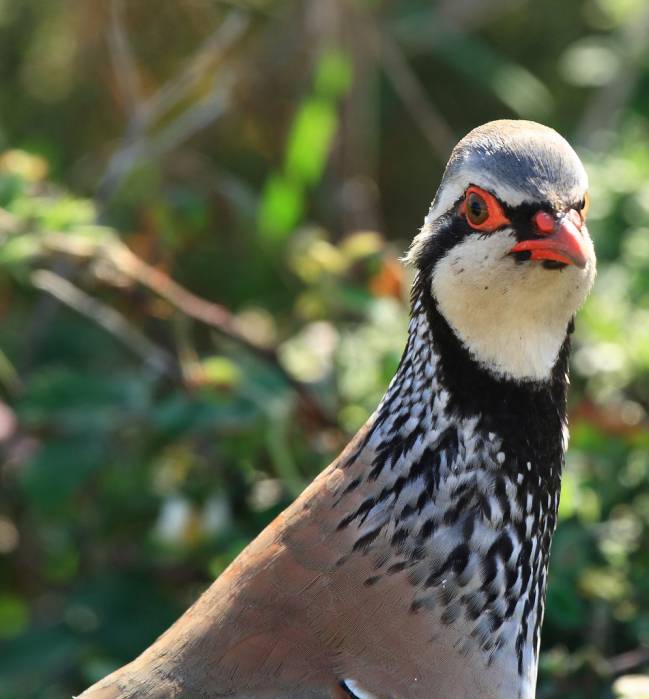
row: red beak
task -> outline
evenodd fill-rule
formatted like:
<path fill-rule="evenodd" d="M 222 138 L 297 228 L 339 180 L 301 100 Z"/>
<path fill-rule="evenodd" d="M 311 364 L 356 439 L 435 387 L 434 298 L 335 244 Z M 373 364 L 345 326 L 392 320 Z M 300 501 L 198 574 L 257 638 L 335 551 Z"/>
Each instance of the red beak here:
<path fill-rule="evenodd" d="M 545 212 L 538 212 L 534 218 L 538 233 L 543 238 L 522 241 L 518 243 L 510 250 L 510 254 L 529 251 L 531 253 L 530 260 L 551 260 L 570 265 L 574 265 L 583 269 L 586 265 L 588 259 L 580 230 L 582 222 L 580 214 L 576 210 L 572 210 L 556 219 Z"/>

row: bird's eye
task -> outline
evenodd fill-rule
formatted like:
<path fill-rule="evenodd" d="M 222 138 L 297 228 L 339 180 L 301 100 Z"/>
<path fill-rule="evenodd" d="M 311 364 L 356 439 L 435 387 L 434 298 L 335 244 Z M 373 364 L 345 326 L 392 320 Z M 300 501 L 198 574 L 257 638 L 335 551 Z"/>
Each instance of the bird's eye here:
<path fill-rule="evenodd" d="M 489 213 L 487 203 L 481 195 L 475 192 L 470 192 L 466 198 L 466 216 L 469 222 L 475 226 L 481 225 L 487 220 Z"/>
<path fill-rule="evenodd" d="M 582 221 L 585 221 L 589 210 L 590 204 L 590 197 L 587 191 L 584 196 L 579 205 L 579 211 Z"/>
<path fill-rule="evenodd" d="M 496 198 L 488 192 L 478 187 L 472 185 L 466 191 L 458 212 L 464 216 L 469 224 L 473 229 L 485 232 L 491 232 L 510 223 L 509 219 L 505 215 L 502 207 Z"/>

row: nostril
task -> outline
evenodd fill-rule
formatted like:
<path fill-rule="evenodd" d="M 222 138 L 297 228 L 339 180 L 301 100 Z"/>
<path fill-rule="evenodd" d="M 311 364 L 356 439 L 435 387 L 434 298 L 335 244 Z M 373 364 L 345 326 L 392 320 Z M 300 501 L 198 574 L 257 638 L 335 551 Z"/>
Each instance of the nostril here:
<path fill-rule="evenodd" d="M 551 233 L 555 230 L 556 222 L 554 217 L 545 211 L 538 211 L 533 218 L 534 223 L 540 234 L 547 235 Z"/>

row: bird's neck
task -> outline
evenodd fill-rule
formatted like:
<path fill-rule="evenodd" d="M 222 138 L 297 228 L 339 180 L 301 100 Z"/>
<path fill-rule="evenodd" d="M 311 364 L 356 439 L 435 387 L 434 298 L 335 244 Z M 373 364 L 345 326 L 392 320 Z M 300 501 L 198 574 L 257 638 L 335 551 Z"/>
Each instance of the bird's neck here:
<path fill-rule="evenodd" d="M 565 339 L 549 380 L 541 382 L 513 380 L 493 374 L 474 360 L 439 311 L 433 298 L 425 290 L 428 285 L 417 280 L 414 287 L 407 343 L 398 369 L 372 420 L 370 441 L 374 444 L 390 440 L 407 445 L 415 433 L 421 438 L 433 438 L 440 424 L 471 425 L 476 434 L 506 448 L 510 457 L 502 470 L 516 469 L 514 461 L 536 459 L 535 472 L 548 487 L 552 486 L 549 470 L 562 462 L 567 438 L 566 399 L 568 377 L 569 333 Z"/>
<path fill-rule="evenodd" d="M 354 554 L 374 556 L 377 574 L 365 583 L 372 584 L 383 575 L 406 574 L 412 589 L 412 610 L 441 615 L 441 622 L 458 630 L 460 642 L 480 649 L 486 659 L 505 646 L 523 682 L 532 682 L 535 676 L 550 542 L 555 527 L 565 443 L 565 406 L 567 339 L 549 383 L 515 383 L 493 377 L 473 361 L 437 310 L 434 301 L 415 286 L 407 346 L 394 380 L 347 463 L 363 465 L 338 503 L 344 515 L 338 529 L 351 528 Z M 356 490 L 355 504 L 353 508 L 344 502 Z"/>

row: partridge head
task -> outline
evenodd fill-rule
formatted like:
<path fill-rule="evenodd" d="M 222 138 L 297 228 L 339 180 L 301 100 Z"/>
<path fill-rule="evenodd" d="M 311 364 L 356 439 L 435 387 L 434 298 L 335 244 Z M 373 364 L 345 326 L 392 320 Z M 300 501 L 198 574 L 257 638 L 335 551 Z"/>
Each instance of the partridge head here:
<path fill-rule="evenodd" d="M 473 130 L 455 147 L 426 220 L 406 258 L 416 271 L 408 339 L 400 366 L 377 410 L 341 454 L 241 555 L 186 613 L 140 657 L 82 693 L 83 699 L 254 697 L 396 699 L 528 699 L 534 698 L 550 543 L 555 526 L 566 440 L 567 361 L 573 317 L 589 292 L 595 273 L 595 256 L 585 223 L 588 205 L 587 178 L 581 162 L 567 142 L 553 130 L 528 121 L 496 121 Z"/>

